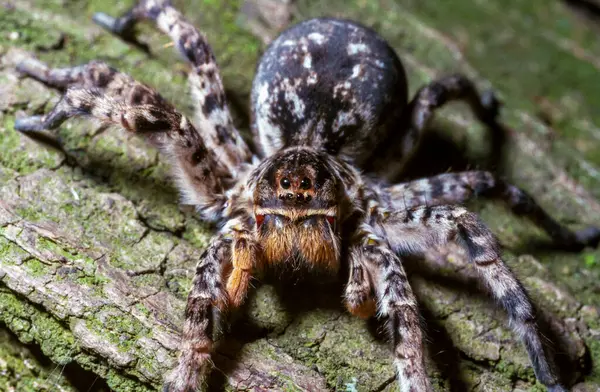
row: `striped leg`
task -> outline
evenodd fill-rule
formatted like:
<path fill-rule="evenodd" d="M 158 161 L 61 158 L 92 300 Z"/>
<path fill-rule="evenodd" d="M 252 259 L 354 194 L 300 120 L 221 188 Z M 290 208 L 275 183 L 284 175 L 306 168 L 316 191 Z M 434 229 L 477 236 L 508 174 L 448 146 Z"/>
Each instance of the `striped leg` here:
<path fill-rule="evenodd" d="M 566 391 L 559 383 L 551 360 L 545 351 L 537 328 L 534 310 L 526 291 L 514 275 L 501 259 L 499 243 L 487 227 L 473 214 L 461 207 L 451 206 L 435 206 L 394 212 L 386 218 L 382 218 L 382 225 L 394 250 L 400 254 L 408 254 L 425 256 L 427 251 L 443 245 L 451 241 L 455 241 L 464 246 L 480 278 L 489 288 L 494 298 L 502 305 L 509 315 L 511 328 L 523 339 L 537 379 L 552 391 Z"/>
<path fill-rule="evenodd" d="M 423 131 L 432 117 L 435 111 L 450 101 L 462 100 L 469 104 L 478 119 L 487 125 L 495 125 L 500 105 L 494 94 L 490 91 L 480 94 L 471 80 L 465 76 L 460 74 L 455 74 L 433 81 L 419 90 L 410 104 L 411 118 L 411 125 L 414 130 L 419 133 Z"/>
<path fill-rule="evenodd" d="M 128 12 L 117 19 L 103 13 L 94 14 L 94 21 L 113 33 L 129 40 L 133 26 L 139 21 L 147 19 L 154 21 L 161 31 L 170 36 L 181 54 L 193 67 L 189 75 L 189 82 L 195 108 L 195 123 L 206 137 L 207 146 L 211 149 L 218 149 L 222 151 L 221 157 L 232 172 L 240 163 L 249 161 L 251 157 L 250 151 L 233 124 L 226 100 L 225 93 L 214 54 L 204 35 L 188 22 L 178 10 L 174 8 L 169 0 L 141 0 Z"/>
<path fill-rule="evenodd" d="M 465 76 L 460 74 L 454 74 L 433 81 L 419 89 L 415 96 L 410 102 L 406 111 L 406 116 L 403 120 L 406 128 L 406 132 L 397 136 L 401 138 L 390 142 L 389 146 L 393 147 L 384 152 L 381 160 L 377 155 L 372 158 L 378 161 L 375 166 L 380 167 L 385 171 L 387 178 L 394 179 L 401 173 L 407 160 L 415 150 L 425 130 L 436 111 L 448 103 L 454 101 L 462 101 L 468 104 L 480 122 L 495 130 L 499 128 L 497 117 L 499 113 L 500 103 L 492 91 L 478 92 L 473 82 Z M 399 156 L 404 158 L 399 161 Z"/>
<path fill-rule="evenodd" d="M 180 347 L 179 365 L 166 377 L 163 392 L 195 392 L 201 388 L 211 368 L 211 358 L 214 331 L 218 330 L 215 312 L 224 313 L 229 309 L 235 309 L 241 305 L 246 296 L 252 271 L 257 265 L 257 250 L 256 243 L 238 221 L 234 220 L 228 223 L 204 252 L 197 266 L 191 289 L 188 298 Z"/>
<path fill-rule="evenodd" d="M 600 228 L 591 227 L 575 232 L 560 224 L 541 208 L 530 195 L 515 186 L 498 179 L 491 172 L 479 171 L 449 173 L 405 183 L 394 185 L 388 189 L 392 200 L 393 208 L 398 209 L 412 208 L 423 205 L 461 204 L 479 196 L 503 199 L 515 213 L 529 218 L 548 233 L 557 245 L 570 249 L 581 249 L 586 246 L 596 247 L 600 241 Z"/>
<path fill-rule="evenodd" d="M 160 150 L 171 160 L 184 203 L 196 205 L 198 209 L 208 219 L 216 218 L 220 214 L 225 198 L 223 194 L 224 187 L 222 180 L 231 178 L 233 174 L 221 159 L 219 151 L 208 148 L 206 136 L 198 132 L 189 120 L 170 105 L 153 89 L 136 81 L 128 75 L 121 73 L 102 62 L 91 62 L 85 65 L 69 68 L 51 69 L 36 59 L 27 59 L 18 66 L 19 71 L 52 86 L 65 90 L 63 97 L 47 115 L 21 118 L 15 122 L 15 130 L 26 132 L 56 129 L 65 121 L 72 117 L 81 116 L 90 116 L 104 122 L 118 125 L 143 137 Z"/>
<path fill-rule="evenodd" d="M 417 302 L 409 283 L 400 258 L 392 251 L 387 243 L 371 232 L 363 238 L 363 245 L 356 248 L 355 257 L 370 269 L 378 302 L 379 315 L 387 319 L 388 332 L 393 345 L 394 361 L 397 371 L 397 375 L 401 392 L 426 391 L 433 391 L 426 372 L 424 357 L 423 339 Z"/>
<path fill-rule="evenodd" d="M 212 365 L 210 357 L 213 349 L 213 335 L 217 321 L 215 315 L 217 309 L 225 310 L 227 306 L 227 294 L 224 289 L 222 281 L 222 273 L 223 265 L 231 256 L 231 244 L 222 236 L 214 238 L 212 242 L 202 255 L 197 267 L 195 276 L 188 297 L 181 339 L 179 361 L 178 365 L 167 377 L 163 388 L 164 392 L 189 392 L 200 390 Z"/>

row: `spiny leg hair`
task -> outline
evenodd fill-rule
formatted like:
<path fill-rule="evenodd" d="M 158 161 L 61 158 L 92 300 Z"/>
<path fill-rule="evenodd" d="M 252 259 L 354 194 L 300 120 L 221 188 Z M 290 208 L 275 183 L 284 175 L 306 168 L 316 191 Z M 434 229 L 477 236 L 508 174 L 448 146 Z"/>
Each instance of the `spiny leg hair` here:
<path fill-rule="evenodd" d="M 368 266 L 370 274 L 373 278 L 378 308 L 378 314 L 386 320 L 389 336 L 392 342 L 394 359 L 399 384 L 401 392 L 432 391 L 429 379 L 426 372 L 421 325 L 421 320 L 416 299 L 408 281 L 401 259 L 397 256 L 384 239 L 375 234 L 375 229 L 365 224 L 362 228 L 363 237 L 361 246 L 355 248 L 357 260 L 363 265 Z"/>
<path fill-rule="evenodd" d="M 566 391 L 559 383 L 551 361 L 546 352 L 537 328 L 534 308 L 524 288 L 501 259 L 500 246 L 494 235 L 479 219 L 476 215 L 461 207 L 453 206 L 434 206 L 396 211 L 381 219 L 381 226 L 395 252 L 401 255 L 411 255 L 427 257 L 428 250 L 441 247 L 453 240 L 464 247 L 480 278 L 490 290 L 492 295 L 502 306 L 507 311 L 512 329 L 523 339 L 537 379 L 552 391 Z"/>
<path fill-rule="evenodd" d="M 178 364 L 167 377 L 163 388 L 164 392 L 179 391 L 195 391 L 202 387 L 211 368 L 211 354 L 213 350 L 213 335 L 218 326 L 219 319 L 215 313 L 224 314 L 230 309 L 235 309 L 243 303 L 247 293 L 252 271 L 259 266 L 258 247 L 242 219 L 236 218 L 228 222 L 203 253 L 197 266 L 187 301 Z"/>
<path fill-rule="evenodd" d="M 525 216 L 544 229 L 557 245 L 569 249 L 579 250 L 587 246 L 596 247 L 600 240 L 600 229 L 591 227 L 575 232 L 560 224 L 538 205 L 532 197 L 517 187 L 497 178 L 493 173 L 482 171 L 471 171 L 456 173 L 448 173 L 405 183 L 396 184 L 388 188 L 393 209 L 408 209 L 423 205 L 462 204 L 473 198 L 480 196 L 504 200 L 517 215 Z"/>
<path fill-rule="evenodd" d="M 22 72 L 50 85 L 65 89 L 62 98 L 48 114 L 18 119 L 15 123 L 15 129 L 22 132 L 49 130 L 56 129 L 67 119 L 77 116 L 90 116 L 103 122 L 118 125 L 133 133 L 140 135 L 162 151 L 170 160 L 183 197 L 183 202 L 195 205 L 200 213 L 207 219 L 215 219 L 220 216 L 225 201 L 223 180 L 231 179 L 233 175 L 221 160 L 217 150 L 209 149 L 206 144 L 206 137 L 197 131 L 191 122 L 169 104 L 156 92 L 125 74 L 121 73 L 101 62 L 94 62 L 72 68 L 50 69 L 44 64 L 34 59 L 27 59 L 17 67 Z"/>
<path fill-rule="evenodd" d="M 94 14 L 94 21 L 116 35 L 129 38 L 134 25 L 138 22 L 146 19 L 154 21 L 159 30 L 170 36 L 181 54 L 192 66 L 188 79 L 195 109 L 195 123 L 205 137 L 205 142 L 210 149 L 216 149 L 222 152 L 219 157 L 228 167 L 231 172 L 235 172 L 240 164 L 249 161 L 251 157 L 250 150 L 234 126 L 226 101 L 225 92 L 214 54 L 204 35 L 188 22 L 178 10 L 174 8 L 169 0 L 141 0 L 126 14 L 116 19 L 103 13 Z"/>

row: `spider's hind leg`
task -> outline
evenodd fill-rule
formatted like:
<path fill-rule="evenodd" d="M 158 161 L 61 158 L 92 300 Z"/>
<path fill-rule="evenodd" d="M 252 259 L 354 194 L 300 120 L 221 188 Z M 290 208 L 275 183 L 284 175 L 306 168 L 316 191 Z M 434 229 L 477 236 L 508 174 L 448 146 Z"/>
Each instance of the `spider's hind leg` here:
<path fill-rule="evenodd" d="M 471 80 L 465 76 L 460 74 L 456 74 L 436 80 L 421 88 L 410 103 L 409 108 L 411 118 L 410 123 L 412 128 L 412 132 L 419 133 L 425 128 L 435 111 L 450 101 L 455 101 L 462 100 L 469 104 L 474 113 L 480 121 L 489 126 L 495 126 L 500 107 L 500 102 L 492 91 L 488 90 L 480 94 Z"/>
<path fill-rule="evenodd" d="M 402 135 L 402 139 L 393 143 L 399 143 L 398 147 L 393 147 L 384 157 L 386 177 L 391 180 L 395 180 L 405 167 L 407 161 L 416 150 L 424 132 L 436 111 L 452 101 L 462 101 L 468 104 L 476 117 L 493 131 L 492 135 L 496 138 L 503 137 L 502 129 L 497 121 L 501 104 L 494 92 L 490 90 L 479 92 L 472 81 L 462 74 L 454 74 L 433 81 L 419 89 L 414 97 L 409 103 L 401 123 L 406 129 L 406 133 Z M 398 161 L 397 156 L 405 157 Z"/>

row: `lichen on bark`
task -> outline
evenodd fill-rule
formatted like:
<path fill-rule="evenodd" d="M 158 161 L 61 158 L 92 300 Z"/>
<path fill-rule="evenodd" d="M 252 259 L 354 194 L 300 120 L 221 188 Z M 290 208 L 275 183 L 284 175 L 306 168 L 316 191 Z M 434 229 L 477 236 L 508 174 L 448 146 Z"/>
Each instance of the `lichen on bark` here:
<path fill-rule="evenodd" d="M 13 131 L 15 117 L 46 111 L 57 101 L 58 93 L 31 79 L 19 79 L 14 66 L 28 52 L 57 67 L 101 59 L 158 89 L 182 111 L 190 111 L 185 92 L 185 64 L 178 60 L 166 38 L 147 25 L 140 26 L 140 36 L 153 48 L 150 56 L 93 26 L 90 16 L 97 11 L 119 14 L 132 2 L 45 0 L 21 0 L 0 2 L 0 343 L 0 389 L 33 390 L 59 388 L 68 391 L 91 387 L 96 377 L 115 391 L 157 390 L 163 375 L 175 361 L 185 297 L 193 269 L 213 230 L 178 203 L 164 158 L 137 138 L 87 121 L 70 121 L 57 130 L 57 146 L 46 145 Z M 505 102 L 502 119 L 509 127 L 503 161 L 494 165 L 512 182 L 524 188 L 558 219 L 574 227 L 600 222 L 600 148 L 599 77 L 600 48 L 594 31 L 559 2 L 485 1 L 330 1 L 295 1 L 292 21 L 319 15 L 350 17 L 373 27 L 389 40 L 406 64 L 412 92 L 436 76 L 459 70 L 476 80 L 480 88 L 494 87 Z M 308 296 L 301 285 L 291 291 L 257 282 L 257 289 L 220 345 L 215 360 L 218 368 L 211 382 L 227 390 L 313 390 L 386 391 L 396 388 L 389 349 L 376 324 L 350 318 L 340 306 L 338 286 L 321 285 Z M 568 381 L 584 392 L 600 386 L 600 291 L 600 251 L 595 248 L 572 254 L 549 249 L 547 237 L 536 227 L 513 216 L 499 203 L 480 200 L 470 204 L 500 237 L 509 263 L 529 289 L 540 312 L 547 337 L 552 338 Z M 469 281 L 468 270 L 450 267 L 437 271 L 410 264 L 411 281 L 421 303 L 426 324 L 429 369 L 437 389 L 473 390 L 539 390 L 523 348 L 506 326 L 506 316 Z M 251 26 L 241 0 L 222 2 L 199 0 L 174 2 L 205 31 L 218 57 L 237 124 L 247 133 L 248 97 L 255 64 L 272 32 L 257 38 L 243 28 Z M 427 138 L 439 162 L 425 169 L 417 165 L 414 176 L 440 171 L 490 166 L 488 134 L 461 104 L 444 110 Z M 87 385 L 59 375 L 63 366 L 75 366 L 90 379 Z"/>

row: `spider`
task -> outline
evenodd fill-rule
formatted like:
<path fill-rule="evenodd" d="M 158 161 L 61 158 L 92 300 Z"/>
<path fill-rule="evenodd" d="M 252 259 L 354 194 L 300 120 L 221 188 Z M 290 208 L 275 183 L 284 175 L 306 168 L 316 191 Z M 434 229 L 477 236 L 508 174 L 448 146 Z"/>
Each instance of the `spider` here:
<path fill-rule="evenodd" d="M 191 391 L 202 387 L 210 370 L 213 335 L 221 314 L 243 304 L 253 275 L 266 268 L 300 267 L 333 273 L 345 268 L 348 278 L 344 293 L 344 304 L 350 313 L 365 319 L 376 315 L 386 320 L 401 391 L 432 391 L 425 364 L 418 305 L 402 265 L 407 256 L 427 257 L 451 242 L 462 246 L 477 275 L 508 314 L 512 328 L 523 339 L 537 379 L 551 391 L 564 391 L 537 328 L 534 309 L 521 283 L 502 260 L 498 240 L 476 215 L 459 205 L 476 196 L 501 198 L 517 213 L 530 218 L 562 246 L 578 249 L 598 245 L 600 230 L 593 227 L 574 232 L 555 221 L 525 192 L 485 171 L 449 173 L 407 182 L 393 183 L 391 179 L 399 177 L 435 110 L 451 100 L 467 101 L 480 121 L 489 126 L 496 126 L 500 103 L 491 91 L 480 94 L 469 79 L 461 75 L 447 76 L 422 87 L 409 102 L 405 71 L 393 49 L 375 31 L 349 20 L 329 18 L 308 19 L 284 31 L 265 51 L 255 73 L 251 98 L 252 131 L 257 149 L 253 152 L 233 125 L 214 54 L 204 36 L 167 0 L 142 0 L 119 19 L 101 13 L 94 16 L 95 22 L 124 39 L 131 40 L 135 24 L 142 20 L 153 20 L 161 31 L 169 35 L 191 67 L 189 82 L 196 116 L 192 121 L 180 113 L 155 91 L 99 61 L 71 68 L 53 69 L 30 57 L 18 66 L 19 71 L 64 91 L 64 95 L 49 114 L 17 119 L 15 129 L 24 133 L 55 129 L 70 117 L 85 115 L 120 126 L 145 138 L 169 159 L 184 204 L 194 205 L 201 218 L 218 223 L 219 229 L 198 262 L 187 302 L 178 365 L 165 379 L 164 391 Z"/>

